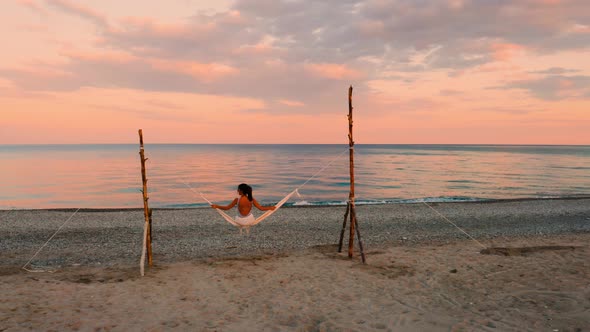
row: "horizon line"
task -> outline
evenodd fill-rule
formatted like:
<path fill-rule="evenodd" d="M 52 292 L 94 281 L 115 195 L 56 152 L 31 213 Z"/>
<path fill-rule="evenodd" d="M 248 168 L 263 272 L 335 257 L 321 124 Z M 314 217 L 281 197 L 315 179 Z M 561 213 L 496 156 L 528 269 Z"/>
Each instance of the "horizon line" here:
<path fill-rule="evenodd" d="M 468 146 L 590 146 L 590 143 L 586 144 L 558 144 L 534 143 L 536 144 L 526 143 L 355 143 L 355 145 L 402 145 L 411 146 L 432 145 L 445 146 L 443 145 Z M 348 145 L 348 143 L 194 143 L 164 142 L 146 143 L 144 141 L 144 145 Z M 35 146 L 80 145 L 139 145 L 138 141 L 131 143 L 0 143 L 0 146 Z"/>

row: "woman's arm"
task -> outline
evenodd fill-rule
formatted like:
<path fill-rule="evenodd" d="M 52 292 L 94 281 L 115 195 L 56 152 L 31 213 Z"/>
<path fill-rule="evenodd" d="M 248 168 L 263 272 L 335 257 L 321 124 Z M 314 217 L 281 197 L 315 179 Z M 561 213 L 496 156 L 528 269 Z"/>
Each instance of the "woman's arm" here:
<path fill-rule="evenodd" d="M 224 210 L 228 210 L 232 208 L 237 204 L 238 200 L 238 198 L 235 198 L 230 204 L 226 206 L 222 206 L 214 204 L 211 205 L 212 208 Z"/>
<path fill-rule="evenodd" d="M 258 209 L 262 211 L 275 210 L 276 207 L 274 206 L 264 207 L 266 206 L 261 206 L 256 199 L 253 199 L 253 203 Z"/>

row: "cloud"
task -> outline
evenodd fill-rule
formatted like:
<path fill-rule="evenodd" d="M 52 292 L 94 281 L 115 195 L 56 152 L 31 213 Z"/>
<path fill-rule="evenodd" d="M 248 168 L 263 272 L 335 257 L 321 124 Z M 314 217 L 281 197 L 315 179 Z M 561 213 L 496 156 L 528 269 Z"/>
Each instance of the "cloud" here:
<path fill-rule="evenodd" d="M 302 107 L 306 105 L 302 102 L 293 100 L 281 99 L 277 101 L 278 102 L 287 106 L 294 107 Z"/>
<path fill-rule="evenodd" d="M 541 74 L 558 75 L 562 74 L 575 73 L 580 71 L 581 70 L 573 69 L 569 69 L 558 67 L 552 67 L 550 68 L 545 70 L 535 71 L 531 71 L 528 73 L 537 74 Z"/>
<path fill-rule="evenodd" d="M 584 47 L 589 44 L 587 37 L 565 36 L 563 31 L 574 22 L 579 26 L 586 26 L 590 12 L 583 0 L 571 0 L 556 12 L 554 5 L 541 3 L 531 8 L 525 3 L 474 1 L 429 2 L 404 0 L 396 1 L 343 1 L 329 0 L 321 2 L 290 1 L 284 0 L 262 1 L 238 0 L 229 11 L 212 15 L 196 14 L 186 21 L 165 23 L 152 18 L 128 17 L 106 31 L 102 37 L 105 46 L 136 50 L 160 56 L 197 57 L 197 61 L 206 62 L 222 57 L 226 59 L 242 51 L 236 62 L 247 62 L 258 53 L 276 49 L 289 50 L 283 57 L 287 62 L 312 63 L 332 62 L 349 64 L 361 57 L 371 56 L 380 58 L 382 64 L 396 64 L 407 69 L 407 62 L 417 51 L 438 47 L 439 51 L 432 55 L 426 67 L 460 69 L 478 65 L 496 59 L 505 59 L 516 51 L 525 49 L 550 50 L 572 47 Z M 552 17 L 548 22 L 538 17 Z M 274 42 L 264 44 L 265 38 Z"/>
<path fill-rule="evenodd" d="M 496 61 L 507 61 L 516 55 L 514 54 L 522 53 L 526 48 L 521 45 L 509 43 L 494 43 L 491 45 L 492 53 L 492 58 Z"/>
<path fill-rule="evenodd" d="M 539 4 L 543 5 L 556 6 L 564 3 L 568 0 L 528 0 L 528 2 L 534 5 L 539 5 Z"/>
<path fill-rule="evenodd" d="M 147 61 L 154 69 L 166 72 L 174 72 L 183 75 L 187 75 L 204 82 L 209 82 L 231 75 L 238 74 L 239 70 L 233 67 L 227 65 L 216 63 L 210 63 L 206 64 L 202 63 L 187 61 L 174 61 L 158 59 L 148 59 Z"/>
<path fill-rule="evenodd" d="M 515 81 L 498 88 L 505 89 L 522 89 L 529 92 L 532 95 L 537 98 L 548 101 L 552 101 L 570 99 L 585 99 L 590 91 L 590 76 L 578 75 L 574 76 L 556 75 L 548 75 L 548 76 L 538 79 Z"/>
<path fill-rule="evenodd" d="M 350 79 L 355 79 L 361 77 L 361 73 L 359 71 L 349 68 L 345 65 L 328 63 L 311 63 L 303 65 L 305 69 L 314 75 L 319 77 L 337 80 Z"/>
<path fill-rule="evenodd" d="M 567 32 L 577 34 L 590 34 L 590 26 L 586 24 L 584 24 L 574 23 L 571 27 Z"/>
<path fill-rule="evenodd" d="M 497 107 L 483 107 L 475 109 L 473 110 L 476 111 L 486 112 L 497 113 L 507 114 L 520 115 L 524 115 L 536 112 L 540 111 L 538 110 L 540 109 L 532 107 L 530 108 L 506 107 L 499 107 L 495 106 Z"/>
<path fill-rule="evenodd" d="M 274 45 L 278 40 L 270 35 L 265 35 L 260 41 L 255 44 L 245 44 L 241 45 L 236 49 L 234 51 L 235 54 L 241 55 L 264 56 L 274 57 L 275 56 L 283 56 L 287 53 L 287 49 L 283 47 L 278 47 Z"/>
<path fill-rule="evenodd" d="M 48 4 L 60 10 L 65 13 L 73 15 L 89 20 L 102 27 L 106 27 L 108 24 L 106 17 L 101 13 L 89 7 L 82 5 L 78 2 L 74 2 L 69 0 L 45 0 Z"/>
<path fill-rule="evenodd" d="M 63 48 L 60 52 L 61 55 L 72 60 L 83 62 L 92 63 L 108 63 L 127 64 L 138 61 L 141 61 L 141 58 L 130 53 L 125 51 L 119 50 L 108 50 L 88 51 L 69 48 L 69 49 Z"/>
<path fill-rule="evenodd" d="M 3 69 L 0 75 L 23 88 L 35 90 L 74 90 L 83 87 L 119 87 L 150 91 L 173 91 L 260 98 L 283 108 L 286 113 L 294 107 L 278 100 L 297 101 L 307 106 L 302 111 L 321 109 L 338 112 L 332 97 L 341 93 L 342 87 L 352 83 L 360 90 L 369 90 L 372 81 L 400 80 L 417 85 L 421 76 L 435 71 L 457 76 L 464 74 L 498 75 L 497 73 L 523 70 L 512 62 L 520 56 L 533 57 L 538 54 L 549 54 L 566 50 L 582 50 L 589 45 L 590 34 L 582 33 L 589 25 L 590 9 L 585 0 L 570 0 L 558 5 L 552 2 L 474 1 L 463 0 L 431 1 L 399 0 L 329 0 L 316 2 L 283 0 L 236 0 L 228 10 L 214 13 L 195 12 L 176 20 L 147 17 L 110 18 L 95 9 L 71 0 L 45 0 L 55 9 L 84 19 L 98 26 L 93 45 L 82 50 L 65 49 L 61 53 L 68 61 L 63 64 L 40 69 L 74 74 L 67 77 L 40 77 L 30 70 L 25 72 L 18 68 Z M 536 87 L 533 82 L 519 81 L 519 88 L 552 98 L 562 98 L 563 94 L 551 94 L 548 88 Z M 438 87 L 434 92 L 445 96 L 451 90 Z M 554 70 L 542 74 L 563 75 L 573 73 Z M 573 96 L 572 88 L 563 88 L 559 91 L 570 91 L 568 98 Z"/>
<path fill-rule="evenodd" d="M 48 12 L 40 5 L 34 0 L 17 0 L 18 3 L 36 13 L 44 15 Z"/>
<path fill-rule="evenodd" d="M 568 1 L 556 10 L 553 5 L 541 3 L 532 6 L 524 2 L 496 1 L 465 1 L 458 9 L 437 1 L 431 2 L 403 0 L 399 1 L 367 1 L 362 3 L 361 15 L 374 21 L 383 21 L 385 33 L 380 35 L 381 40 L 402 49 L 409 46 L 417 49 L 431 45 L 440 44 L 448 47 L 473 44 L 480 40 L 500 40 L 506 43 L 534 48 L 540 51 L 552 51 L 556 47 L 563 48 L 563 32 L 572 22 L 587 23 L 590 11 L 585 1 Z M 584 40 L 578 39 L 577 41 L 571 40 L 569 47 L 585 48 Z"/>
<path fill-rule="evenodd" d="M 441 89 L 439 93 L 440 95 L 445 96 L 457 96 L 462 94 L 462 92 L 458 90 L 450 89 Z"/>

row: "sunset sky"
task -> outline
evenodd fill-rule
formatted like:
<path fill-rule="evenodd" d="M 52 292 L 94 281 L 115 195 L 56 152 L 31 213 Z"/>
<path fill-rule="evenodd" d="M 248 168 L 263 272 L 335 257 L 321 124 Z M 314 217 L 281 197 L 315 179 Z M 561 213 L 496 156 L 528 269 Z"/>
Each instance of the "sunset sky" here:
<path fill-rule="evenodd" d="M 389 0 L 352 1 L 348 0 L 299 1 L 295 0 L 167 0 L 1 0 L 0 31 L 0 144 L 97 143 L 137 143 L 137 129 L 143 128 L 147 143 L 347 143 L 347 86 L 354 85 L 355 139 L 357 143 L 551 144 L 590 144 L 590 5 L 588 0 Z"/>

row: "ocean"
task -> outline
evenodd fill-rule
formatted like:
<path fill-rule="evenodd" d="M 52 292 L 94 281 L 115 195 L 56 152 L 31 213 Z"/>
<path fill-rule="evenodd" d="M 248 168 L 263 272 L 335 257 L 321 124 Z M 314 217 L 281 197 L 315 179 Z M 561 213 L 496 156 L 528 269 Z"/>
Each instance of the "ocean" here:
<path fill-rule="evenodd" d="M 448 145 L 370 145 L 356 144 L 355 149 L 355 191 L 358 204 L 387 204 L 421 202 L 474 201 L 525 198 L 548 198 L 590 196 L 590 146 Z M 147 144 L 146 148 L 149 204 L 154 208 L 187 208 L 207 206 L 197 193 L 201 192 L 209 199 L 219 204 L 228 204 L 236 195 L 236 186 L 243 182 L 252 185 L 255 197 L 263 204 L 272 204 L 325 168 L 299 190 L 301 197 L 293 197 L 287 205 L 344 205 L 349 195 L 348 145 L 213 145 L 191 144 Z M 139 147 L 135 144 L 102 145 L 0 145 L 0 209 L 91 208 L 137 208 L 143 205 Z"/>

